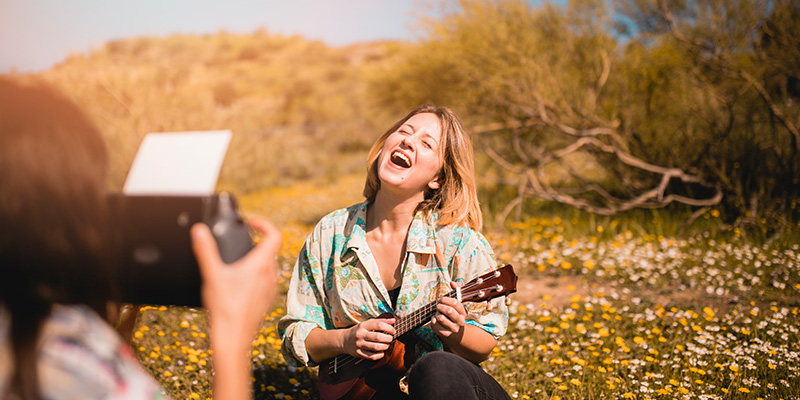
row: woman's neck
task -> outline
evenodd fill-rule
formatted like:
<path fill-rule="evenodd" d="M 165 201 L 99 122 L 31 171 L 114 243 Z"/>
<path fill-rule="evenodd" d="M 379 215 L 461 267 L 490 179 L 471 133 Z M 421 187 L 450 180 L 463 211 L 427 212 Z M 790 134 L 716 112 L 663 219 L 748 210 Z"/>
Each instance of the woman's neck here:
<path fill-rule="evenodd" d="M 404 198 L 388 195 L 383 191 L 379 190 L 375 197 L 374 201 L 369 205 L 367 212 L 367 232 L 376 229 L 385 233 L 398 232 L 407 232 L 415 213 L 416 208 L 424 199 L 423 195 Z"/>

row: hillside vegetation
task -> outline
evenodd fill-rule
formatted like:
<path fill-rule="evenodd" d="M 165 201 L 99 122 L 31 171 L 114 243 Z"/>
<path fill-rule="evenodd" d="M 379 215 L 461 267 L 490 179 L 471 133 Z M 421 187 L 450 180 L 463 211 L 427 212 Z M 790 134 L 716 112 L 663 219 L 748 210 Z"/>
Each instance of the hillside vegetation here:
<path fill-rule="evenodd" d="M 716 211 L 728 234 L 738 232 L 756 240 L 773 240 L 798 228 L 800 175 L 800 78 L 798 74 L 800 7 L 787 0 L 768 5 L 754 0 L 687 3 L 652 0 L 627 0 L 613 6 L 605 2 L 585 1 L 535 6 L 520 0 L 459 0 L 437 17 L 421 23 L 428 30 L 417 43 L 383 42 L 334 47 L 295 36 L 273 35 L 264 29 L 250 34 L 175 35 L 163 38 L 139 38 L 113 41 L 84 56 L 77 55 L 39 76 L 60 88 L 86 109 L 106 133 L 113 160 L 109 185 L 119 189 L 143 134 L 150 132 L 231 128 L 235 136 L 220 178 L 220 186 L 241 196 L 300 184 L 335 183 L 339 177 L 363 174 L 367 148 L 383 130 L 419 103 L 430 102 L 454 108 L 474 137 L 483 205 L 492 228 L 526 216 L 539 198 L 605 216 L 628 215 L 634 209 L 664 208 L 685 221 L 684 228 Z"/>
<path fill-rule="evenodd" d="M 254 190 L 284 185 L 299 180 L 324 180 L 363 171 L 366 150 L 396 115 L 386 115 L 371 105 L 365 91 L 365 80 L 402 45 L 393 43 L 369 43 L 337 48 L 296 36 L 273 35 L 262 30 L 251 34 L 176 35 L 164 38 L 146 37 L 113 41 L 86 55 L 74 55 L 40 76 L 64 92 L 87 110 L 105 133 L 112 156 L 110 186 L 120 188 L 144 133 L 153 132 L 219 129 L 232 129 L 234 136 L 220 178 L 220 187 L 243 194 Z"/>

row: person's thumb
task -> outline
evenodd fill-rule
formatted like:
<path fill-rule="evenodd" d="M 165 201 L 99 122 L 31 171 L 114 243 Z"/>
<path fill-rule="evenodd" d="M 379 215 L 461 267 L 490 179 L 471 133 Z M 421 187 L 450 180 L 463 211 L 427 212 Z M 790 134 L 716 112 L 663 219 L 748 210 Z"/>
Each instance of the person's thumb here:
<path fill-rule="evenodd" d="M 219 254 L 217 244 L 208 226 L 203 223 L 196 223 L 191 228 L 190 232 L 193 251 L 197 260 L 201 276 L 204 281 L 211 278 L 213 274 L 212 266 L 221 264 L 222 260 Z"/>

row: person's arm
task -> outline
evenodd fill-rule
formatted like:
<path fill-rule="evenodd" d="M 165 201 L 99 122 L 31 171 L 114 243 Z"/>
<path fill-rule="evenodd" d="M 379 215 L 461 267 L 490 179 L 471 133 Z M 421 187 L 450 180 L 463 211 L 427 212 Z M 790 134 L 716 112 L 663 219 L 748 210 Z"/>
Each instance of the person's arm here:
<path fill-rule="evenodd" d="M 475 363 L 480 363 L 488 358 L 497 341 L 492 335 L 480 327 L 466 323 L 467 313 L 463 305 L 455 299 L 444 296 L 437 305 L 437 313 L 432 319 L 432 329 L 448 349 L 455 354 Z M 455 288 L 461 285 L 451 282 L 451 287 Z"/>
<path fill-rule="evenodd" d="M 192 243 L 202 278 L 202 300 L 209 313 L 210 325 L 210 337 L 215 373 L 212 386 L 214 397 L 227 400 L 251 399 L 249 350 L 254 336 L 263 321 L 263 316 L 268 310 L 277 289 L 277 264 L 276 257 L 281 245 L 281 234 L 275 226 L 263 219 L 254 219 L 248 224 L 263 233 L 263 238 L 259 244 L 241 259 L 231 264 L 225 264 L 220 257 L 216 243 L 208 227 L 203 224 L 195 224 L 191 230 Z"/>
<path fill-rule="evenodd" d="M 473 362 L 480 362 L 488 358 L 499 337 L 504 334 L 507 328 L 508 314 L 503 297 L 491 300 L 487 303 L 468 303 L 464 305 L 451 298 L 442 298 L 437 306 L 438 313 L 435 317 L 431 327 L 443 343 L 453 353 Z M 459 245 L 452 259 L 454 264 L 451 286 L 454 288 L 476 277 L 496 269 L 497 264 L 492 248 L 480 233 L 472 229 L 464 229 L 456 234 L 463 235 L 458 239 Z"/>

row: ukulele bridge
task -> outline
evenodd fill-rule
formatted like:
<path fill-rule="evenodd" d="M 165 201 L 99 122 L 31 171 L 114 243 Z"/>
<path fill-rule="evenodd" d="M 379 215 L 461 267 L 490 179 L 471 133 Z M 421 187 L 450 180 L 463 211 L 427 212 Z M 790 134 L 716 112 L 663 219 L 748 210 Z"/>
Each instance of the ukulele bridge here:
<path fill-rule="evenodd" d="M 331 375 L 337 375 L 338 371 L 339 356 L 336 357 L 334 357 L 331 363 L 330 368 Z"/>

